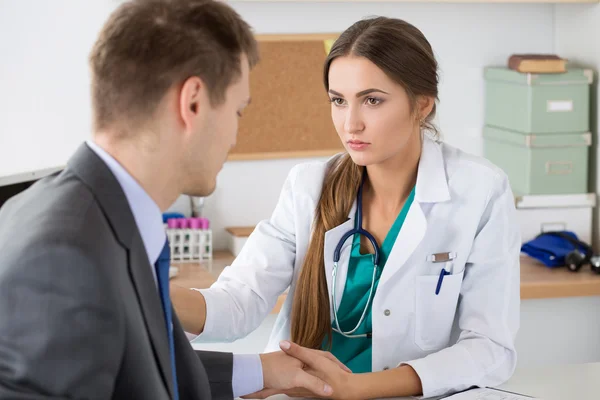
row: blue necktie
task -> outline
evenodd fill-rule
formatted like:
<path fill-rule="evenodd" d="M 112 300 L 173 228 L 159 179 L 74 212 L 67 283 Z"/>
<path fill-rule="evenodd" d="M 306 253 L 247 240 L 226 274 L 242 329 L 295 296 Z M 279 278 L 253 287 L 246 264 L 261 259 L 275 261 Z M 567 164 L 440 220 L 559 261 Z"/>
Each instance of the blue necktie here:
<path fill-rule="evenodd" d="M 170 258 L 170 249 L 168 240 L 166 240 L 162 251 L 158 259 L 155 264 L 155 267 L 159 291 L 164 312 L 169 343 L 171 366 L 173 376 L 174 394 L 174 399 L 178 400 L 178 391 L 176 371 L 175 360 L 175 354 L 173 337 L 172 322 L 171 303 L 169 293 L 169 280 Z"/>

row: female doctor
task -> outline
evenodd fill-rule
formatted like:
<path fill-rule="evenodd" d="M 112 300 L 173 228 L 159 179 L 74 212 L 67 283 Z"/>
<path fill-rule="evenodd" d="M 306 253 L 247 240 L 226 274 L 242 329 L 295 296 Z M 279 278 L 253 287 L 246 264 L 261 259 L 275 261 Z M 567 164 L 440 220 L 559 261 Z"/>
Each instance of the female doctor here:
<path fill-rule="evenodd" d="M 310 162 L 292 168 L 271 218 L 258 224 L 237 259 L 220 276 L 212 288 L 196 292 L 173 289 L 173 300 L 187 332 L 201 333 L 197 341 L 219 341 L 240 339 L 258 327 L 275 305 L 279 295 L 289 288 L 289 293 L 274 326 L 266 351 L 279 350 L 280 340 L 289 340 L 305 347 L 330 351 L 355 373 L 351 375 L 339 369 L 324 379 L 334 387 L 334 396 L 350 396 L 360 399 L 414 395 L 437 396 L 475 386 L 495 386 L 509 379 L 517 363 L 514 341 L 519 324 L 519 262 L 520 238 L 515 218 L 514 201 L 505 173 L 485 160 L 465 153 L 439 141 L 433 123 L 438 93 L 437 64 L 430 44 L 417 28 L 401 20 L 380 17 L 359 21 L 346 30 L 333 45 L 324 67 L 325 87 L 330 98 L 333 123 L 347 152 L 324 162 Z"/>

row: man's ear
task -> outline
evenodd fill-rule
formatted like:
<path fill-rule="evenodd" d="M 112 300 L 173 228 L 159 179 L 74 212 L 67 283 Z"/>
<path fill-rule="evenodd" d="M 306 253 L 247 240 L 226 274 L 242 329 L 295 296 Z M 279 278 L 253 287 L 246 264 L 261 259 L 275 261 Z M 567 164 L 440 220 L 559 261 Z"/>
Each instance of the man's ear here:
<path fill-rule="evenodd" d="M 206 87 L 203 82 L 199 77 L 189 77 L 183 84 L 180 93 L 179 104 L 180 116 L 187 129 L 189 128 L 194 124 L 194 120 L 197 118 L 207 105 Z"/>

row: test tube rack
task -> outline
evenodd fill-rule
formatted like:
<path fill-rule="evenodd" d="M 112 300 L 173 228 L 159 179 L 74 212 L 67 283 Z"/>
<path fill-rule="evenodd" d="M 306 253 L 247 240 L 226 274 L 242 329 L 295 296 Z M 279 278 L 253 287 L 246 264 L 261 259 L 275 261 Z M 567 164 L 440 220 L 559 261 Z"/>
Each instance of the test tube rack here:
<path fill-rule="evenodd" d="M 209 220 L 205 218 L 172 218 L 167 220 L 166 227 L 166 233 L 170 244 L 171 256 L 171 261 L 184 262 L 192 262 L 209 261 L 213 259 L 212 236 Z"/>

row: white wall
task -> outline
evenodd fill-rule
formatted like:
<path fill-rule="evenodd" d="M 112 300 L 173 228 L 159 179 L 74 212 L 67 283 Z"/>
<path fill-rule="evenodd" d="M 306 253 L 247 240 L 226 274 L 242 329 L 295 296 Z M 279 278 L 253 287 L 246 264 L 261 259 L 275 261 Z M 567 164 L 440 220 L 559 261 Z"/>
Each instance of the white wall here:
<path fill-rule="evenodd" d="M 547 4 L 499 4 L 375 3 L 263 3 L 231 2 L 235 9 L 260 33 L 341 32 L 358 19 L 375 14 L 403 18 L 420 28 L 432 44 L 440 65 L 440 102 L 438 123 L 446 141 L 474 154 L 482 154 L 481 129 L 483 125 L 484 102 L 483 67 L 490 65 L 504 65 L 510 54 L 518 52 L 552 52 L 554 44 L 554 6 Z M 219 177 L 217 192 L 206 200 L 205 215 L 212 219 L 214 232 L 214 244 L 216 248 L 225 248 L 227 241 L 225 226 L 253 225 L 270 215 L 285 177 L 291 167 L 302 160 L 278 160 L 250 162 L 228 162 Z"/>
<path fill-rule="evenodd" d="M 598 116 L 600 116 L 600 102 L 598 102 L 598 90 L 599 86 L 598 71 L 600 71 L 600 32 L 600 4 L 579 4 L 570 6 L 556 5 L 556 49 L 557 53 L 575 63 L 594 69 L 595 73 L 595 81 L 592 87 L 592 131 L 594 135 L 594 144 L 592 148 L 591 177 L 590 181 L 591 185 L 590 191 L 598 192 L 600 188 L 600 173 L 598 173 L 600 154 L 600 148 L 598 138 Z M 598 207 L 594 211 L 594 244 L 596 251 L 600 251 L 600 227 Z"/>
<path fill-rule="evenodd" d="M 63 165 L 80 142 L 90 136 L 89 81 L 87 59 L 92 44 L 103 22 L 120 0 L 97 0 L 91 1 L 69 0 L 0 0 L 0 176 Z M 339 32 L 362 17 L 377 14 L 403 18 L 421 28 L 434 47 L 441 69 L 439 121 L 445 140 L 475 154 L 481 154 L 481 128 L 483 124 L 483 66 L 505 64 L 509 54 L 517 52 L 548 52 L 554 49 L 554 6 L 549 4 L 469 4 L 348 2 L 320 3 L 231 2 L 257 33 Z M 285 177 L 290 168 L 301 160 L 286 160 L 227 163 L 219 178 L 219 188 L 206 202 L 205 214 L 213 221 L 216 248 L 225 248 L 227 237 L 223 227 L 237 225 L 252 225 L 270 215 Z M 183 200 L 175 206 L 186 208 L 187 202 Z"/>
<path fill-rule="evenodd" d="M 90 136 L 89 80 L 87 62 L 87 56 L 105 19 L 117 2 L 113 0 L 92 1 L 70 0 L 0 0 L 0 177 L 30 171 L 64 165 L 71 154 L 81 142 Z"/>

